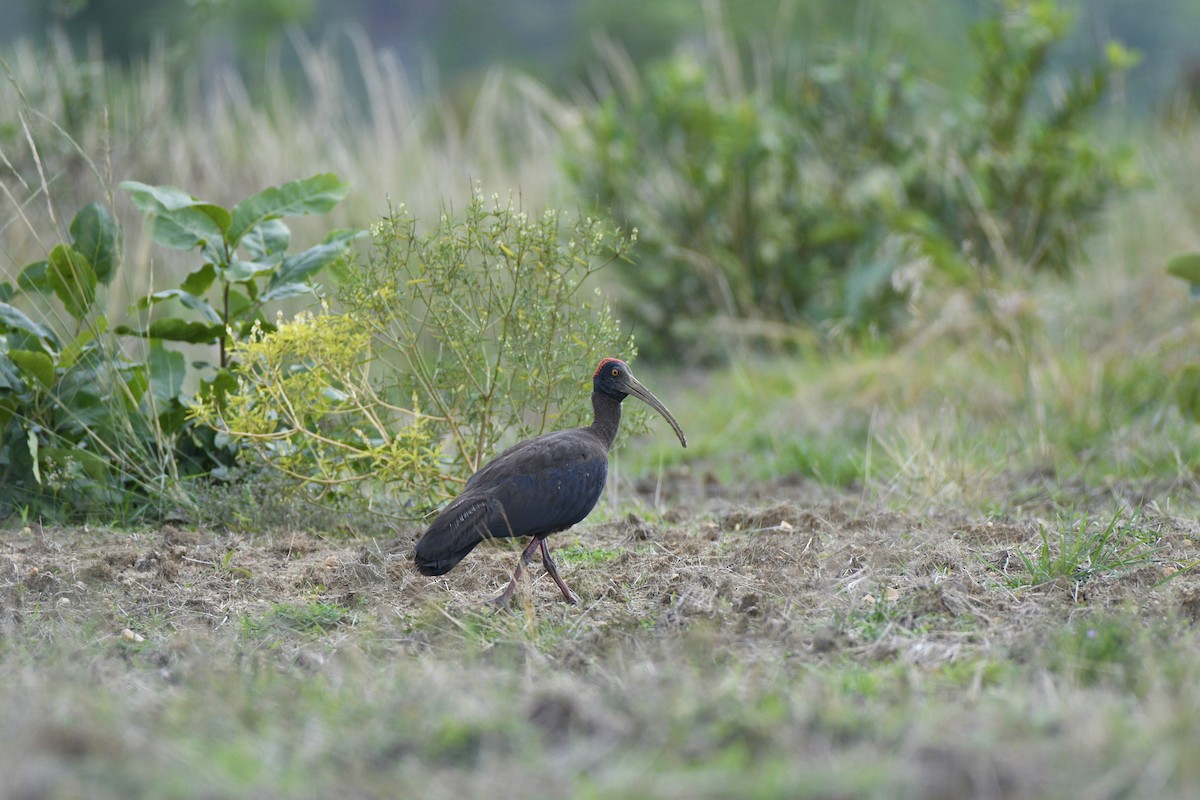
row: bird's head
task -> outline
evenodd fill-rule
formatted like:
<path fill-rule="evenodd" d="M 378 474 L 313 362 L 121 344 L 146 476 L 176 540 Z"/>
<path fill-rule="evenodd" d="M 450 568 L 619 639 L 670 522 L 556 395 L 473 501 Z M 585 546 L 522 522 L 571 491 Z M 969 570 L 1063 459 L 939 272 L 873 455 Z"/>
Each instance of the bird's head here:
<path fill-rule="evenodd" d="M 626 363 L 616 358 L 605 358 L 599 364 L 593 376 L 593 391 L 615 398 L 619 402 L 624 400 L 626 396 L 633 395 L 649 405 L 665 418 L 675 431 L 682 445 L 687 447 L 686 438 L 680 426 L 668 409 L 647 389 L 635 378 Z"/>

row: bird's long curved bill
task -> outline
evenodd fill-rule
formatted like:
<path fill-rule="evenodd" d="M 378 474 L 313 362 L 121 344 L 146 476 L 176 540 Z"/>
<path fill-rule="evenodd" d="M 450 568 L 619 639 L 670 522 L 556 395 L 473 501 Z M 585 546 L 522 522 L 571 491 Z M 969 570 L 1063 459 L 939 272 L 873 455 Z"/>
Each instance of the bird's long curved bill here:
<path fill-rule="evenodd" d="M 685 434 L 676 420 L 668 409 L 647 389 L 632 375 L 628 375 L 625 389 L 627 393 L 637 397 L 657 411 L 671 426 L 677 435 L 682 446 L 686 448 L 687 444 Z"/>

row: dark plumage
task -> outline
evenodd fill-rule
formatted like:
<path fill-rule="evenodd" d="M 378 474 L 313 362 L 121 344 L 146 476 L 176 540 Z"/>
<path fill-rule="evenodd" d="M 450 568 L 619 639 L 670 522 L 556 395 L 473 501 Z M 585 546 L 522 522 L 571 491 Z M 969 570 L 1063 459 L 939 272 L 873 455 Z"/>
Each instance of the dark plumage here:
<path fill-rule="evenodd" d="M 685 448 L 686 436 L 668 410 L 633 376 L 625 362 L 610 357 L 601 361 L 593 377 L 592 403 L 595 416 L 590 426 L 545 434 L 513 445 L 484 466 L 469 479 L 462 493 L 441 511 L 415 546 L 415 562 L 422 575 L 442 575 L 450 570 L 484 539 L 532 536 L 505 591 L 493 601 L 502 606 L 510 602 L 524 565 L 528 565 L 534 550 L 540 547 L 543 565 L 570 603 L 578 602 L 558 573 L 545 544 L 546 536 L 569 528 L 589 515 L 606 484 L 607 456 L 619 428 L 622 401 L 630 394 L 651 405 L 670 423 Z"/>

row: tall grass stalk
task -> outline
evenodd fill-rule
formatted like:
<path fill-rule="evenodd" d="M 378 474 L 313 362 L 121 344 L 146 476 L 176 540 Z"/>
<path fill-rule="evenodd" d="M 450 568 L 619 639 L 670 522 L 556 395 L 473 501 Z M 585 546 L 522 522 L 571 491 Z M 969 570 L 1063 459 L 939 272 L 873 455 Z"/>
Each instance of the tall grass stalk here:
<path fill-rule="evenodd" d="M 436 219 L 443 207 L 464 207 L 477 182 L 488 192 L 519 192 L 526 206 L 543 206 L 552 192 L 557 134 L 548 119 L 566 111 L 530 80 L 499 71 L 488 74 L 469 104 L 460 109 L 438 93 L 436 85 L 420 87 L 390 54 L 371 49 L 362 31 L 349 31 L 317 46 L 297 34 L 266 68 L 263 83 L 252 88 L 242 74 L 229 67 L 186 70 L 159 50 L 145 64 L 123 71 L 56 38 L 46 51 L 21 42 L 8 53 L 0 98 L 0 162 L 10 169 L 2 181 L 10 210 L 0 218 L 0 254 L 7 271 L 43 256 L 53 221 L 41 196 L 49 193 L 66 212 L 97 198 L 113 199 L 115 182 L 126 179 L 178 186 L 223 205 L 304 174 L 334 172 L 355 185 L 354 195 L 323 225 L 363 227 L 393 200 L 423 218 Z M 130 232 L 126 292 L 111 299 L 111 310 L 123 309 L 131 297 L 176 282 L 184 263 L 152 254 L 129 206 L 121 205 L 121 222 Z M 31 151 L 36 145 L 47 176 L 42 187 Z M 15 112 L 29 108 L 27 136 Z M 301 228 L 314 238 L 317 227 Z M 295 61 L 299 72 L 284 66 Z"/>

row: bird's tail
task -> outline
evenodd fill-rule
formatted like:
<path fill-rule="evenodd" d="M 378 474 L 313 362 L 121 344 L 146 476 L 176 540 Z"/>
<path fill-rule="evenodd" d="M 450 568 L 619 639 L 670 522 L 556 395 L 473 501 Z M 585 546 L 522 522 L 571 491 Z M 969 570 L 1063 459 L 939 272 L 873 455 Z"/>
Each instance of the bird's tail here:
<path fill-rule="evenodd" d="M 490 533 L 489 517 L 493 512 L 493 501 L 488 498 L 476 498 L 464 503 L 455 502 L 445 508 L 415 545 L 414 561 L 421 574 L 432 576 L 441 575 L 449 571 Z"/>

